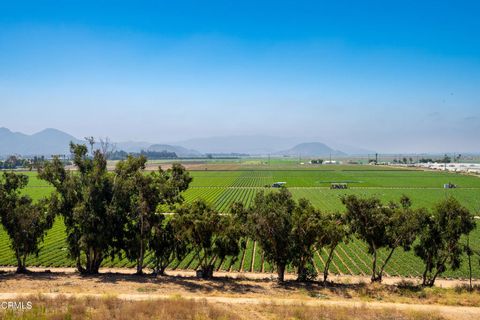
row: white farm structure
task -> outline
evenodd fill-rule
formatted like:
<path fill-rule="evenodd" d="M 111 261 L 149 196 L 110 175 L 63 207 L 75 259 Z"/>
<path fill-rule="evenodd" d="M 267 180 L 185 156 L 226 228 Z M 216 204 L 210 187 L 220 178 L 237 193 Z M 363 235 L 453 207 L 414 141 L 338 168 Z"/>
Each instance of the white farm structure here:
<path fill-rule="evenodd" d="M 474 163 L 446 163 L 448 164 L 442 163 L 419 163 L 414 165 L 417 167 L 420 167 L 429 169 L 445 171 L 458 172 L 469 173 L 480 174 L 480 164 Z"/>

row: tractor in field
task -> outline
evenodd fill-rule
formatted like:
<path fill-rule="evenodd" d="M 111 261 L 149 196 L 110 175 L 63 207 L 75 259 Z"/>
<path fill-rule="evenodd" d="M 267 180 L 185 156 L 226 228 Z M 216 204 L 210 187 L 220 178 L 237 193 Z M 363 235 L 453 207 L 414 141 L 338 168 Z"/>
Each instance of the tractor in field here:
<path fill-rule="evenodd" d="M 330 187 L 330 189 L 348 189 L 348 187 L 347 183 L 332 183 Z"/>
<path fill-rule="evenodd" d="M 453 184 L 449 182 L 449 183 L 444 184 L 444 189 L 450 189 L 457 188 L 457 185 Z"/>
<path fill-rule="evenodd" d="M 274 188 L 280 188 L 284 186 L 285 186 L 286 182 L 276 182 L 272 184 L 271 187 Z"/>

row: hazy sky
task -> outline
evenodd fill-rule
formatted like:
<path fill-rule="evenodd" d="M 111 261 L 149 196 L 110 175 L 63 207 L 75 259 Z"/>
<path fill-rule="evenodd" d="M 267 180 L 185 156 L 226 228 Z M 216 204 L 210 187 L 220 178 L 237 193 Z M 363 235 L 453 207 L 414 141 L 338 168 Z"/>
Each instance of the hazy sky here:
<path fill-rule="evenodd" d="M 88 135 L 108 136 L 114 140 L 144 140 L 154 142 L 170 142 L 196 137 L 254 134 L 303 137 L 307 140 L 334 141 L 385 152 L 430 151 L 480 151 L 480 1 L 312 1 L 167 1 L 72 1 L 0 1 L 0 126 L 27 133 L 33 133 L 47 127 L 54 127 L 80 137 Z"/>

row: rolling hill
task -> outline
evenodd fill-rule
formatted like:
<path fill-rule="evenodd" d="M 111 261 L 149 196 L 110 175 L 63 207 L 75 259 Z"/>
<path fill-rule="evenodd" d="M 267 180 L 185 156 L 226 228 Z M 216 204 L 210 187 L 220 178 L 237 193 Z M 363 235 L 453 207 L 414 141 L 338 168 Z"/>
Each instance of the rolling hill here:
<path fill-rule="evenodd" d="M 28 155 L 42 155 L 49 156 L 59 154 L 69 154 L 69 143 L 72 141 L 77 143 L 82 142 L 76 138 L 66 133 L 56 129 L 48 128 L 34 134 L 30 135 L 12 131 L 3 127 L 0 130 L 0 155 L 9 155 L 13 154 Z"/>
<path fill-rule="evenodd" d="M 338 156 L 347 155 L 341 151 L 335 150 L 331 148 L 325 144 L 318 142 L 310 142 L 308 143 L 302 143 L 297 145 L 290 149 L 278 152 L 276 153 L 280 155 L 291 156 L 298 156 L 298 155 L 311 157 L 314 156 L 330 156 L 328 155 Z"/>

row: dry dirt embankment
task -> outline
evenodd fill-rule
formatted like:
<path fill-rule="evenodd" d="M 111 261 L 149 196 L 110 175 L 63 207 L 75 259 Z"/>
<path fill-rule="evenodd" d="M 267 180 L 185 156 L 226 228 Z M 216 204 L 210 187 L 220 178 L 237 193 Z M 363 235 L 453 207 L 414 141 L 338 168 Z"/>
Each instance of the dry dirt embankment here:
<path fill-rule="evenodd" d="M 441 280 L 445 288 L 422 289 L 403 283 L 404 287 L 390 284 L 402 279 L 385 278 L 385 285 L 370 285 L 361 277 L 332 277 L 336 283 L 325 287 L 321 283 L 301 284 L 290 280 L 283 285 L 278 285 L 273 279 L 274 275 L 254 274 L 217 273 L 214 280 L 201 280 L 194 277 L 192 271 L 173 271 L 170 276 L 158 277 L 133 275 L 131 269 L 103 269 L 101 274 L 93 276 L 81 276 L 72 268 L 50 269 L 50 272 L 41 272 L 45 269 L 34 268 L 32 274 L 20 275 L 13 274 L 12 268 L 0 275 L 0 301 L 15 299 L 40 294 L 48 298 L 63 296 L 76 298 L 91 297 L 114 297 L 127 301 L 141 301 L 146 300 L 179 298 L 238 306 L 253 305 L 291 305 L 316 307 L 321 306 L 349 308 L 392 309 L 409 312 L 435 313 L 449 319 L 480 319 L 480 290 L 470 294 L 464 290 L 446 289 L 462 283 L 458 281 Z"/>

